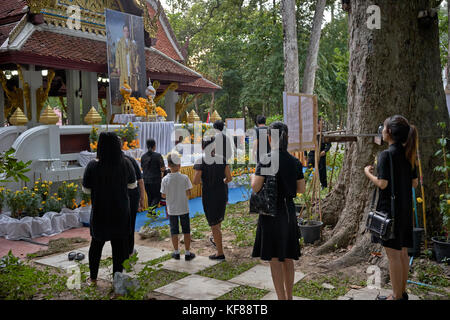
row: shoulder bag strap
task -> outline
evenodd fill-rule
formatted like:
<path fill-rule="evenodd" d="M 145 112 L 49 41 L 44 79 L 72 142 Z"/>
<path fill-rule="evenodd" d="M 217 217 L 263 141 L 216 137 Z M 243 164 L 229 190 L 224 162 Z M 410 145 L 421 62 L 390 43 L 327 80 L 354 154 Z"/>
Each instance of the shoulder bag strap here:
<path fill-rule="evenodd" d="M 388 151 L 390 163 L 390 167 L 391 185 L 391 213 L 393 220 L 395 216 L 395 201 L 394 182 L 394 176 L 392 154 Z"/>

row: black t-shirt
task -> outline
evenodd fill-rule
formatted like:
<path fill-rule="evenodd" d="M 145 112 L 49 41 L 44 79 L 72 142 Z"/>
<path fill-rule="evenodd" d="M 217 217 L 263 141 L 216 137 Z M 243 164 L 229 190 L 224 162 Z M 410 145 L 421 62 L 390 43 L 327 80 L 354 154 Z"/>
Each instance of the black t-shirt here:
<path fill-rule="evenodd" d="M 270 174 L 271 175 L 277 174 L 278 188 L 278 202 L 281 203 L 284 198 L 290 200 L 296 196 L 297 192 L 297 181 L 304 178 L 303 169 L 301 162 L 286 151 L 272 151 L 272 152 L 264 156 L 258 164 L 255 171 L 255 175 L 260 176 L 267 175 L 262 172 L 262 168 L 270 168 L 273 161 L 274 157 L 278 156 L 279 160 L 278 171 L 275 162 Z"/>
<path fill-rule="evenodd" d="M 137 162 L 133 157 L 127 155 L 123 155 L 128 159 L 129 159 L 131 163 L 133 166 L 136 178 L 137 182 L 138 181 L 141 179 L 143 179 L 141 170 Z M 138 186 L 137 188 L 131 189 L 128 190 L 130 196 L 140 196 L 140 190 Z"/>
<path fill-rule="evenodd" d="M 113 239 L 128 237 L 130 226 L 130 212 L 128 190 L 128 184 L 137 183 L 133 166 L 129 160 L 124 157 L 120 165 L 115 168 L 108 169 L 114 171 L 110 173 L 102 174 L 103 169 L 97 160 L 90 161 L 85 170 L 82 183 L 83 187 L 91 190 L 92 210 L 90 225 L 91 237 L 107 241 Z"/>
<path fill-rule="evenodd" d="M 165 166 L 163 158 L 160 153 L 149 151 L 142 156 L 141 160 L 141 164 L 143 171 L 143 178 L 145 183 L 149 183 L 157 181 L 161 181 L 161 168 L 164 168 Z"/>
<path fill-rule="evenodd" d="M 202 171 L 202 177 L 201 175 L 202 184 L 202 188 L 203 192 L 208 192 L 222 188 L 227 188 L 227 184 L 224 183 L 225 173 L 225 169 L 227 165 L 224 158 L 221 162 L 223 163 L 216 163 L 208 164 L 205 160 L 203 156 L 202 158 L 197 160 L 193 168 L 195 170 Z M 217 154 L 216 157 L 220 157 Z"/>
<path fill-rule="evenodd" d="M 412 169 L 410 162 L 406 158 L 405 153 L 405 149 L 401 143 L 389 145 L 389 148 L 381 152 L 378 158 L 377 165 L 377 173 L 378 179 L 383 179 L 388 181 L 388 186 L 384 189 L 379 191 L 379 197 L 377 205 L 377 210 L 387 212 L 391 212 L 391 177 L 389 156 L 388 151 L 392 154 L 393 167 L 395 202 L 395 215 L 408 212 L 412 213 L 412 180 L 417 178 L 417 168 Z"/>

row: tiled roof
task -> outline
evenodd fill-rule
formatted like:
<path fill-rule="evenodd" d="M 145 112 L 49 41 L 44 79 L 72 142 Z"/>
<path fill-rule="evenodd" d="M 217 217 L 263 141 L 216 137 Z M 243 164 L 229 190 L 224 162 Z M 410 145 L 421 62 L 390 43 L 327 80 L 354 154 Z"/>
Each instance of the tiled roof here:
<path fill-rule="evenodd" d="M 24 12 L 23 11 L 23 10 L 27 5 L 25 0 L 1 0 L 0 3 L 0 20 L 18 15 Z"/>
<path fill-rule="evenodd" d="M 19 22 L 15 22 L 13 23 L 2 25 L 0 27 L 0 46 L 2 45 L 9 36 L 9 35 L 12 30 L 17 24 Z"/>
<path fill-rule="evenodd" d="M 222 89 L 221 87 L 215 84 L 214 83 L 203 78 L 200 78 L 192 82 L 187 83 L 183 83 L 179 88 L 178 91 L 191 92 L 207 92 L 216 91 Z"/>
<path fill-rule="evenodd" d="M 9 57 L 11 61 L 5 61 L 3 62 L 24 63 L 24 61 L 14 59 L 20 59 L 20 54 L 26 55 L 30 59 L 35 59 L 37 64 L 51 68 L 62 68 L 94 71 L 99 72 L 106 72 L 107 68 L 107 51 L 105 42 L 58 33 L 47 31 L 35 31 L 17 53 L 11 53 Z M 154 49 L 146 49 L 146 67 L 148 72 L 153 80 L 162 80 L 184 82 L 194 89 L 204 87 L 207 89 L 216 88 L 208 82 L 196 81 L 197 79 L 201 79 L 201 75 L 174 61 Z"/>
<path fill-rule="evenodd" d="M 166 33 L 159 19 L 157 23 L 158 27 L 157 36 L 157 40 L 156 44 L 154 48 L 162 52 L 171 58 L 177 61 L 184 61 L 184 57 L 180 57 L 169 38 L 170 36 L 180 52 L 182 52 L 181 48 L 178 43 L 168 20 L 163 10 L 159 18 L 164 21 L 169 33 L 169 37 Z M 149 13 L 152 18 L 156 13 L 155 9 L 149 4 L 148 5 Z"/>

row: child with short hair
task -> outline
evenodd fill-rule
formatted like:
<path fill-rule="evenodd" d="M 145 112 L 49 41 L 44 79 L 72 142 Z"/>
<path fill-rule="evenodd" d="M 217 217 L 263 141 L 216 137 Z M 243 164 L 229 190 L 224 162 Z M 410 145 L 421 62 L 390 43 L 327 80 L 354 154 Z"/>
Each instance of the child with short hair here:
<path fill-rule="evenodd" d="M 185 251 L 185 260 L 188 261 L 195 258 L 195 254 L 190 251 L 190 244 L 191 240 L 189 211 L 188 200 L 192 186 L 191 182 L 188 176 L 180 173 L 181 163 L 181 159 L 177 153 L 170 153 L 167 158 L 170 173 L 163 178 L 161 185 L 161 195 L 166 198 L 166 212 L 168 212 L 170 223 L 170 230 L 174 251 L 171 257 L 179 261 L 180 257 L 178 246 L 179 223 L 181 223 L 182 231 L 184 235 Z"/>

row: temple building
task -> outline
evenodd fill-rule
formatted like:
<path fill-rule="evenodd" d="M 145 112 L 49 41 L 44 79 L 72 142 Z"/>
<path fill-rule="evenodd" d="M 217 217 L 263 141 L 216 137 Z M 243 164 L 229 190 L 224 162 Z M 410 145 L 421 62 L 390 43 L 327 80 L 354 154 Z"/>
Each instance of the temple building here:
<path fill-rule="evenodd" d="M 176 121 L 185 110 L 189 101 L 201 94 L 211 94 L 221 87 L 207 80 L 200 74 L 186 66 L 185 49 L 179 45 L 159 0 L 2 0 L 0 12 L 0 126 L 5 125 L 18 106 L 29 120 L 26 126 L 30 128 L 39 125 L 39 119 L 45 108 L 48 97 L 58 97 L 67 117 L 67 124 L 74 125 L 85 124 L 83 119 L 92 106 L 106 114 L 110 99 L 108 87 L 110 79 L 108 77 L 107 36 L 105 22 L 105 8 L 143 17 L 144 25 L 146 75 L 157 91 L 155 101 L 160 101 L 164 97 L 164 106 L 168 121 Z M 78 10 L 79 16 L 75 16 L 74 5 Z M 111 114 L 120 113 L 120 110 L 113 110 Z"/>

